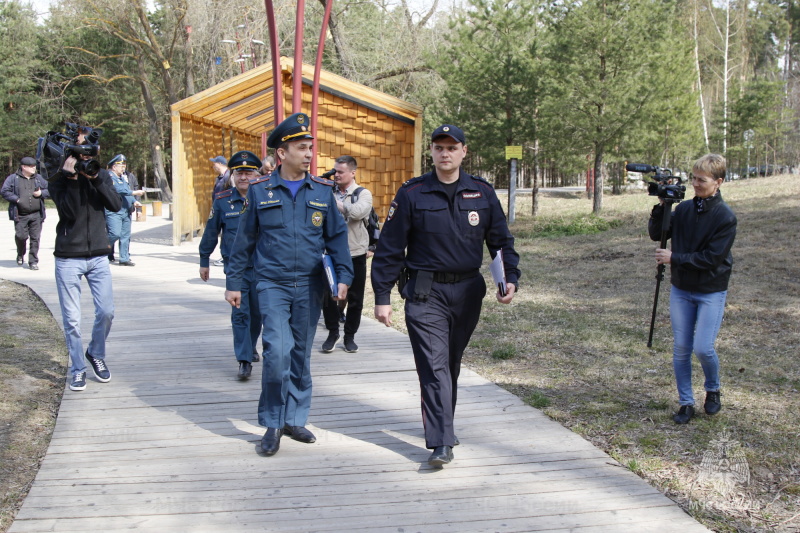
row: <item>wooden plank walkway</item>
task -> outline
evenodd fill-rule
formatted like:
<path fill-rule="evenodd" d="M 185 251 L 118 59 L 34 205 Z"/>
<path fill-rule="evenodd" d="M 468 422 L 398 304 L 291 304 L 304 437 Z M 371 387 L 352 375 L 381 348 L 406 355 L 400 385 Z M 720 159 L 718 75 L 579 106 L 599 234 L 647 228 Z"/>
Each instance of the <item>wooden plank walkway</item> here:
<path fill-rule="evenodd" d="M 358 354 L 313 352 L 314 397 L 309 425 L 319 439 L 312 446 L 284 438 L 279 454 L 269 458 L 256 454 L 264 430 L 257 425 L 256 410 L 261 380 L 238 381 L 232 352 L 228 304 L 223 299 L 223 269 L 213 267 L 209 284 L 198 278 L 198 240 L 175 248 L 164 244 L 172 233 L 168 220 L 151 216 L 146 222 L 134 222 L 133 268 L 113 266 L 116 313 L 107 349 L 112 380 L 104 385 L 89 377 L 85 392 L 65 391 L 51 445 L 34 484 L 10 531 L 107 532 L 132 529 L 157 532 L 246 531 L 346 531 L 445 532 L 520 531 L 695 532 L 708 531 L 670 500 L 594 446 L 514 396 L 466 369 L 462 372 L 456 426 L 461 445 L 455 449 L 455 463 L 439 471 L 428 467 L 420 416 L 418 384 L 408 337 L 366 318 L 361 324 Z M 38 273 L 17 267 L 11 225 L 3 229 L 0 277 L 27 284 L 43 298 L 60 324 L 52 255 L 56 213 L 50 209 L 43 234 Z M 92 307 L 88 289 L 84 284 L 84 331 L 91 329 Z M 316 344 L 326 337 L 321 326 Z"/>

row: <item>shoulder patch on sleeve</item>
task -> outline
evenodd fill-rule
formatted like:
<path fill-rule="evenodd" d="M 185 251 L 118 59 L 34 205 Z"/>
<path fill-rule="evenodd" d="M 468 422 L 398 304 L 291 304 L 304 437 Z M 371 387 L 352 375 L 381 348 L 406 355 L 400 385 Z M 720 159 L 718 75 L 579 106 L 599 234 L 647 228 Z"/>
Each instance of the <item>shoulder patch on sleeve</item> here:
<path fill-rule="evenodd" d="M 324 185 L 333 187 L 336 183 L 334 181 L 319 177 L 311 175 L 310 174 L 310 179 L 315 182 Z"/>
<path fill-rule="evenodd" d="M 407 187 L 420 182 L 423 180 L 423 176 L 418 176 L 420 177 L 415 177 L 405 182 L 400 186 L 404 187 Z"/>
<path fill-rule="evenodd" d="M 233 190 L 232 188 L 220 192 L 215 195 L 214 200 L 227 197 L 232 195 L 233 194 Z"/>
<path fill-rule="evenodd" d="M 485 178 L 477 176 L 471 176 L 473 180 L 477 182 L 477 183 L 493 190 L 494 188 L 492 184 L 488 182 Z"/>

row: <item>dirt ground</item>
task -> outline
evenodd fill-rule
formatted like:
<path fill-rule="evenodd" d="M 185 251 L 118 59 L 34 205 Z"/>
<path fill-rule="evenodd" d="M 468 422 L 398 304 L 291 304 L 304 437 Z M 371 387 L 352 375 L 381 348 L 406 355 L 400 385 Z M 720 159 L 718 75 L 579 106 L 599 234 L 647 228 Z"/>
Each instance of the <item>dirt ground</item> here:
<path fill-rule="evenodd" d="M 35 477 L 50 441 L 64 388 L 67 365 L 66 348 L 62 332 L 43 302 L 28 287 L 0 279 L 0 495 L 0 531 L 6 531 L 10 526 Z"/>

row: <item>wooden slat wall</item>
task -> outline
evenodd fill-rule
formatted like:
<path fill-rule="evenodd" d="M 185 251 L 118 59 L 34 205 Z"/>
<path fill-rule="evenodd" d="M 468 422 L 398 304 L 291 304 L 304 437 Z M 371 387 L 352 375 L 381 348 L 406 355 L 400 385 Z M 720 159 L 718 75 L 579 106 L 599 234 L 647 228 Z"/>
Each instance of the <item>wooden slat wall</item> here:
<path fill-rule="evenodd" d="M 415 126 L 368 108 L 355 102 L 321 91 L 318 115 L 317 148 L 317 165 L 319 174 L 332 168 L 337 157 L 347 154 L 355 157 L 358 163 L 357 184 L 372 191 L 375 210 L 383 221 L 399 185 L 415 176 L 414 159 L 414 148 Z M 311 87 L 303 85 L 303 109 L 311 109 Z"/>
<path fill-rule="evenodd" d="M 251 71 L 191 97 L 173 106 L 173 166 L 174 212 L 173 243 L 190 240 L 201 233 L 211 207 L 213 186 L 216 176 L 208 159 L 218 155 L 228 158 L 236 151 L 249 150 L 262 157 L 261 144 L 261 131 L 244 131 L 245 124 L 259 122 L 262 128 L 272 122 L 272 111 L 247 120 L 252 115 L 271 107 L 271 69 L 260 73 Z M 421 125 L 421 110 L 401 101 L 328 73 L 323 73 L 327 77 L 320 92 L 317 148 L 317 172 L 321 174 L 332 167 L 336 158 L 342 155 L 352 155 L 358 162 L 357 183 L 373 192 L 375 210 L 384 220 L 391 202 L 400 184 L 420 173 Z M 284 58 L 282 62 L 282 77 L 284 89 L 284 116 L 291 114 L 292 88 L 292 65 Z M 369 102 L 377 98 L 376 107 L 415 120 L 412 124 L 358 103 Z M 310 114 L 312 89 L 305 82 L 302 86 L 303 111 Z M 325 83 L 331 83 L 332 92 L 324 92 Z M 353 101 L 336 94 L 352 94 Z M 226 119 L 239 121 L 225 123 Z"/>

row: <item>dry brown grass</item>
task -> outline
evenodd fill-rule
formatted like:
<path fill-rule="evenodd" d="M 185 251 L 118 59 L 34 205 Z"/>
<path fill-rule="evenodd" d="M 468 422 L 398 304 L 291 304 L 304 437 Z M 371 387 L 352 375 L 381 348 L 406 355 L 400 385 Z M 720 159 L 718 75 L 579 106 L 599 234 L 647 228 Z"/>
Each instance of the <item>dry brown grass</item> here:
<path fill-rule="evenodd" d="M 35 477 L 50 440 L 64 387 L 67 359 L 63 334 L 43 302 L 28 287 L 0 279 L 0 495 L 0 531 L 7 531 Z"/>
<path fill-rule="evenodd" d="M 726 183 L 721 190 L 740 221 L 733 251 L 735 263 L 724 323 L 718 338 L 724 410 L 714 418 L 701 414 L 687 426 L 676 426 L 670 417 L 678 405 L 672 368 L 668 300 L 669 275 L 662 285 L 653 349 L 646 348 L 655 284 L 654 242 L 647 237 L 646 224 L 654 199 L 641 192 L 612 196 L 606 193 L 601 221 L 591 217 L 591 202 L 584 197 L 541 197 L 539 218 L 529 217 L 530 198 L 519 198 L 514 232 L 522 261 L 522 289 L 511 306 L 501 306 L 487 295 L 480 323 L 465 356 L 466 365 L 507 389 L 597 445 L 671 497 L 715 531 L 800 531 L 800 426 L 800 272 L 798 246 L 800 239 L 800 176 L 781 176 Z M 726 433 L 741 444 L 750 470 L 750 484 L 721 492 L 697 479 L 704 453 Z M 596 227 L 609 228 L 599 233 L 542 238 L 542 231 L 553 233 L 561 229 L 581 231 Z M 695 360 L 695 396 L 702 403 L 702 372 Z M 402 330 L 402 305 L 394 292 L 394 320 Z"/>

